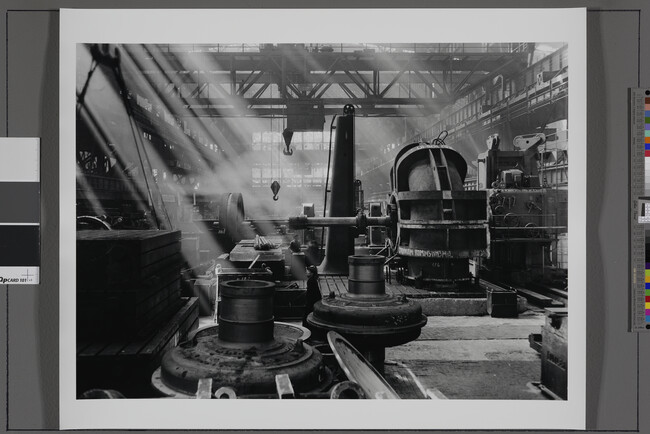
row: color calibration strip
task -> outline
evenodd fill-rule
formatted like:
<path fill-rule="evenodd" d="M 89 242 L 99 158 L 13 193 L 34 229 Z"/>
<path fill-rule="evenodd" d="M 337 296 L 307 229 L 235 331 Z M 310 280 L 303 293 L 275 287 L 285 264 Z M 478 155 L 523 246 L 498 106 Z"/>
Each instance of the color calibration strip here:
<path fill-rule="evenodd" d="M 39 284 L 40 278 L 40 140 L 36 138 L 0 138 L 0 284 L 19 284 L 28 285 Z"/>
<path fill-rule="evenodd" d="M 643 115 L 644 135 L 644 150 L 645 156 L 644 173 L 645 171 L 644 182 L 645 192 L 643 193 L 647 196 L 650 195 L 650 97 L 644 97 L 644 111 Z"/>
<path fill-rule="evenodd" d="M 646 323 L 650 324 L 650 262 L 646 262 L 645 269 L 645 319 Z"/>
<path fill-rule="evenodd" d="M 650 331 L 650 89 L 629 89 L 629 115 L 630 161 L 630 263 L 631 267 L 630 308 L 630 330 L 634 332 Z"/>

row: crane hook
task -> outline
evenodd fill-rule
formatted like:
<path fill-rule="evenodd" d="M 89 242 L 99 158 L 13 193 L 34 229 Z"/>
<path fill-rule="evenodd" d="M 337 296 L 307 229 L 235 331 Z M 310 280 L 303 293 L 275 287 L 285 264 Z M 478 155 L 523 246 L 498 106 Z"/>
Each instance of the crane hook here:
<path fill-rule="evenodd" d="M 273 181 L 270 187 L 273 193 L 273 199 L 274 201 L 278 201 L 279 200 L 278 195 L 280 188 L 281 187 L 279 182 L 276 180 L 274 181 Z"/>
<path fill-rule="evenodd" d="M 284 155 L 290 156 L 293 155 L 293 149 L 290 148 L 292 138 L 294 133 L 291 129 L 287 128 L 286 127 L 282 134 L 286 147 L 286 148 L 287 149 L 283 150 Z"/>

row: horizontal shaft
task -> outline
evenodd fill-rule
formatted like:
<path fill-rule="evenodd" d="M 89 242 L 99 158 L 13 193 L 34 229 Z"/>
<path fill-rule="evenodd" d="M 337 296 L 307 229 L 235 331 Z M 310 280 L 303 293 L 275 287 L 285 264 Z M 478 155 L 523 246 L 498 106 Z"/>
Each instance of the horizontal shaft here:
<path fill-rule="evenodd" d="M 392 223 L 390 217 L 369 217 L 362 214 L 355 217 L 309 217 L 303 216 L 291 217 L 287 219 L 256 219 L 246 220 L 245 223 L 260 224 L 287 225 L 293 229 L 303 229 L 309 227 L 326 227 L 341 226 L 356 227 L 361 230 L 369 226 L 388 226 Z"/>

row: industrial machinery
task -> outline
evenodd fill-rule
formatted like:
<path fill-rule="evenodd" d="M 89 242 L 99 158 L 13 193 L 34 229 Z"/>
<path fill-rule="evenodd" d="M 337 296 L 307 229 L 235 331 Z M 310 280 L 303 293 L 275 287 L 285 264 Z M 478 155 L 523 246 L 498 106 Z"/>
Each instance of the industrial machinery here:
<path fill-rule="evenodd" d="M 541 279 L 553 264 L 551 256 L 551 247 L 557 240 L 557 233 L 566 232 L 566 222 L 556 217 L 564 213 L 557 212 L 562 203 L 566 203 L 566 191 L 547 188 L 541 184 L 536 159 L 537 149 L 547 141 L 543 133 L 519 136 L 514 139 L 514 150 L 500 150 L 500 138 L 495 134 L 488 139 L 488 151 L 478 156 L 478 189 L 486 189 L 490 213 L 490 257 L 484 264 L 486 275 L 493 280 L 521 284 Z"/>
<path fill-rule="evenodd" d="M 332 377 L 323 365 L 321 353 L 301 340 L 294 340 L 274 334 L 273 299 L 275 285 L 271 282 L 252 280 L 234 280 L 220 283 L 221 301 L 218 334 L 195 334 L 192 338 L 167 352 L 163 357 L 160 369 L 154 373 L 153 384 L 159 391 L 168 396 L 185 397 L 194 397 L 202 384 L 207 382 L 211 385 L 210 395 L 218 397 L 222 394 L 213 395 L 220 389 L 228 397 L 246 395 L 271 393 L 276 390 L 276 375 L 287 374 L 295 392 L 322 391 L 330 385 Z"/>
<path fill-rule="evenodd" d="M 314 333 L 314 337 L 322 339 L 327 331 L 335 331 L 347 338 L 380 373 L 384 370 L 385 348 L 400 345 L 416 339 L 427 320 L 423 314 L 421 306 L 411 299 L 385 294 L 384 257 L 376 255 L 353 255 L 348 258 L 349 267 L 348 292 L 338 297 L 332 293 L 314 305 L 314 310 L 307 318 L 307 323 Z"/>
<path fill-rule="evenodd" d="M 336 119 L 336 134 L 326 172 L 322 166 L 323 147 L 314 138 L 315 166 L 305 178 L 326 178 L 324 214 L 311 203 L 304 203 L 300 216 L 277 219 L 246 219 L 242 193 L 222 193 L 214 174 L 234 162 L 217 141 L 240 139 L 239 128 L 231 134 L 189 131 L 183 113 L 169 114 L 162 103 L 152 102 L 126 86 L 119 53 L 95 45 L 88 49 L 92 67 L 77 99 L 77 161 L 83 177 L 77 177 L 78 229 L 103 229 L 79 236 L 81 248 L 91 236 L 104 239 L 111 229 L 158 229 L 153 235 L 131 232 L 128 246 L 104 243 L 98 255 L 78 255 L 85 267 L 78 266 L 77 324 L 81 338 L 86 331 L 142 336 L 148 347 L 155 347 L 138 377 L 152 383 L 162 396 L 180 398 L 377 398 L 376 389 L 363 387 L 369 373 L 394 374 L 384 363 L 385 349 L 418 339 L 427 321 L 422 306 L 414 298 L 467 297 L 493 316 L 517 316 L 518 296 L 514 288 L 478 283 L 478 270 L 494 282 L 523 282 L 534 278 L 552 262 L 553 241 L 566 223 L 557 220 L 558 195 L 540 181 L 537 149 L 546 142 L 543 133 L 516 137 L 513 150 L 499 149 L 499 136 L 490 137 L 487 151 L 478 158 L 477 190 L 467 190 L 464 184 L 469 166 L 459 151 L 445 145 L 446 131 L 432 141 L 400 145 L 390 168 L 390 194 L 365 208 L 363 188 L 355 173 L 355 107 L 348 103 Z M 543 331 L 542 382 L 556 395 L 566 398 L 566 313 L 554 310 Z M 306 268 L 319 263 L 318 274 L 310 267 L 308 288 L 319 298 L 318 281 L 336 291 L 313 304 L 313 312 L 304 318 L 313 340 L 297 326 L 276 323 L 274 319 L 304 313 Z M 285 156 L 295 153 L 290 147 L 293 131 L 320 130 L 325 120 L 321 112 L 316 122 L 300 121 L 304 103 L 286 106 Z M 106 344 L 102 339 L 84 347 L 124 359 L 128 348 L 136 365 L 146 353 L 129 340 Z M 251 185 L 268 182 L 276 202 L 281 188 L 275 174 L 288 177 L 293 171 L 270 165 L 270 176 L 251 176 Z M 180 277 L 199 299 L 187 302 L 181 297 Z M 166 324 L 165 339 L 150 339 L 149 329 Z M 192 333 L 200 315 L 219 322 Z M 97 107 L 105 104 L 116 122 L 104 122 Z M 408 295 L 386 293 L 386 281 L 396 277 L 397 284 L 388 288 Z M 355 241 L 367 233 L 367 246 L 355 251 Z M 87 88 L 96 66 L 103 72 L 93 79 L 99 86 Z M 173 87 L 173 96 L 182 98 L 188 89 Z M 99 312 L 103 312 L 104 323 L 90 328 Z M 379 395 L 398 398 L 388 386 Z M 242 156 L 243 142 L 232 153 Z M 272 238 L 273 226 L 284 236 Z M 205 96 L 199 86 L 193 96 Z M 159 229 L 175 229 L 172 236 Z M 381 94 L 398 81 L 396 76 Z M 329 363 L 335 355 L 340 366 Z M 128 124 L 131 135 L 121 131 Z M 116 233 L 107 238 L 125 238 Z"/>
<path fill-rule="evenodd" d="M 345 115 L 338 118 L 333 159 L 329 217 L 315 217 L 299 216 L 286 219 L 253 220 L 249 223 L 270 223 L 286 225 L 292 229 L 306 229 L 312 227 L 328 227 L 325 258 L 320 267 L 319 274 L 347 275 L 346 257 L 354 254 L 354 238 L 370 227 L 388 227 L 397 254 L 405 260 L 403 276 L 417 287 L 433 290 L 459 291 L 476 286 L 469 270 L 469 259 L 488 256 L 488 230 L 485 191 L 464 191 L 463 181 L 467 172 L 467 164 L 458 152 L 444 145 L 444 140 L 439 138 L 430 143 L 414 143 L 406 146 L 397 154 L 391 173 L 391 185 L 393 190 L 388 207 L 388 216 L 368 216 L 355 207 L 354 170 L 354 107 L 345 106 Z"/>
<path fill-rule="evenodd" d="M 247 245 L 240 245 L 241 240 L 250 240 L 254 233 L 251 227 L 266 223 L 297 230 L 328 227 L 324 258 L 319 267 L 319 275 L 347 275 L 347 257 L 355 253 L 354 239 L 372 226 L 375 233 L 383 226 L 390 234 L 393 247 L 401 260 L 404 277 L 416 286 L 432 290 L 460 290 L 473 282 L 469 269 L 469 259 L 487 256 L 488 242 L 484 192 L 464 191 L 463 182 L 467 169 L 465 161 L 458 152 L 444 145 L 444 141 L 438 137 L 432 144 L 416 143 L 403 147 L 395 160 L 391 174 L 393 193 L 386 209 L 387 215 L 378 215 L 373 211 L 370 216 L 363 213 L 361 185 L 355 179 L 354 124 L 354 106 L 348 104 L 344 108 L 344 114 L 337 118 L 335 142 L 332 155 L 331 182 L 329 189 L 329 215 L 321 217 L 300 216 L 287 219 L 258 219 L 244 220 L 244 206 L 241 193 L 227 193 L 213 197 L 195 195 L 192 199 L 199 218 L 192 221 L 206 227 L 217 243 L 238 267 L 246 267 L 257 258 L 272 269 L 276 280 L 281 279 L 287 264 L 282 252 L 266 251 L 262 258 Z M 309 256 L 312 262 L 320 257 L 320 250 Z"/>
<path fill-rule="evenodd" d="M 273 317 L 273 301 L 274 283 L 252 280 L 238 280 L 220 283 L 222 302 L 218 324 L 201 328 L 189 336 L 188 340 L 164 354 L 160 367 L 152 374 L 152 385 L 164 396 L 176 398 L 218 399 L 259 398 L 400 399 L 389 386 L 376 389 L 376 385 L 387 384 L 368 364 L 348 342 L 346 348 L 333 347 L 339 364 L 334 370 L 317 348 L 302 342 L 310 336 L 309 330 L 291 324 L 275 323 Z M 366 323 L 370 312 L 376 312 L 374 325 L 363 328 L 373 347 L 363 346 L 365 355 L 375 356 L 375 362 L 381 360 L 383 372 L 383 347 L 380 352 L 375 346 L 394 345 L 416 338 L 426 320 L 417 304 L 378 293 L 380 282 L 365 280 L 372 275 L 379 279 L 375 268 L 359 262 L 354 275 L 358 277 L 359 301 L 365 297 L 365 309 L 361 309 L 363 303 L 346 311 L 353 316 L 365 312 L 361 322 Z M 367 374 L 368 368 L 375 373 Z M 358 355 L 351 357 L 350 351 Z M 386 322 L 393 322 L 389 328 Z"/>
<path fill-rule="evenodd" d="M 329 217 L 354 217 L 357 213 L 355 205 L 355 199 L 359 184 L 354 184 L 355 167 L 354 132 L 354 114 L 355 110 L 353 105 L 348 104 L 344 106 L 344 116 L 340 116 L 337 120 L 335 143 L 332 161 L 332 182 L 329 200 L 330 204 Z M 336 246 L 336 250 L 328 247 L 325 252 L 325 257 L 320 267 L 319 274 L 345 274 L 347 270 L 346 257 L 354 253 L 354 239 L 355 235 L 352 229 L 346 225 L 336 225 L 328 228 L 326 246 Z"/>
<path fill-rule="evenodd" d="M 367 232 L 368 248 L 370 254 L 376 254 L 385 250 L 387 232 L 387 228 L 380 226 L 369 226 Z M 378 202 L 373 202 L 369 204 L 369 216 L 374 217 L 378 217 L 382 215 L 382 203 Z"/>
<path fill-rule="evenodd" d="M 195 212 L 192 221 L 196 223 L 202 223 L 215 241 L 227 252 L 231 249 L 245 236 L 246 227 L 242 225 L 245 213 L 243 199 L 241 193 L 225 193 L 214 195 L 194 195 L 193 199 Z"/>
<path fill-rule="evenodd" d="M 474 285 L 469 270 L 469 259 L 488 256 L 488 234 L 485 191 L 465 191 L 463 185 L 468 165 L 458 152 L 443 145 L 414 143 L 404 147 L 396 156 L 390 177 L 393 193 L 390 198 L 391 222 L 394 226 L 393 235 L 398 254 L 405 259 L 407 266 L 403 277 L 415 283 L 415 287 L 425 287 L 431 289 L 462 289 Z"/>

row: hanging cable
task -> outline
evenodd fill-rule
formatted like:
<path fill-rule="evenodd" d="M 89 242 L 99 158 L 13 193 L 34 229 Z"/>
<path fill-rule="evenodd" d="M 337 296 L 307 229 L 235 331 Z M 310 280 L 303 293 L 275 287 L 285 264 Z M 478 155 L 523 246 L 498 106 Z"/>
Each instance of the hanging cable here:
<path fill-rule="evenodd" d="M 93 58 L 90 68 L 88 72 L 86 80 L 82 89 L 77 96 L 77 112 L 84 104 L 85 96 L 87 92 L 88 87 L 93 74 L 98 66 L 98 62 Z"/>
<path fill-rule="evenodd" d="M 117 80 L 123 103 L 129 119 L 129 124 L 140 163 L 146 187 L 149 194 L 149 200 L 151 201 L 152 211 L 158 229 L 161 229 L 155 202 L 147 175 L 147 170 L 144 161 L 146 158 L 147 166 L 151 166 L 144 144 L 142 144 L 142 154 L 139 147 L 139 136 L 137 132 L 137 126 L 134 125 L 133 112 L 127 95 L 127 91 L 125 80 L 121 68 L 119 52 L 116 48 L 115 53 L 117 62 L 113 67 L 113 71 Z M 170 229 L 174 227 L 163 203 L 162 204 L 163 210 L 168 222 Z M 159 187 L 154 181 L 158 191 L 158 195 L 162 198 Z M 144 154 L 144 159 L 141 155 Z"/>
<path fill-rule="evenodd" d="M 91 108 L 85 106 L 85 100 L 89 87 L 90 81 L 94 75 L 95 71 L 100 64 L 104 65 L 112 71 L 113 71 L 118 58 L 110 55 L 105 48 L 103 51 L 97 44 L 93 44 L 90 48 L 90 53 L 92 58 L 90 67 L 84 84 L 81 91 L 77 92 L 77 106 L 76 104 L 77 115 L 82 117 L 88 123 L 88 127 L 91 129 L 96 141 L 100 146 L 104 146 L 110 143 L 107 132 L 102 127 L 99 122 L 93 114 Z M 116 164 L 125 170 L 126 165 L 122 158 L 113 150 L 109 149 L 107 152 L 111 154 L 116 160 Z M 136 193 L 139 197 L 137 198 L 143 203 L 146 199 L 142 193 L 136 189 Z M 104 214 L 102 207 L 102 211 L 95 210 L 98 216 Z"/>
<path fill-rule="evenodd" d="M 448 135 L 448 131 L 446 130 L 442 130 L 437 137 L 430 142 L 430 144 L 438 146 L 444 146 L 446 145 L 445 140 L 446 139 Z"/>
<path fill-rule="evenodd" d="M 270 187 L 273 194 L 273 201 L 279 201 L 278 194 L 282 184 L 276 179 L 272 181 Z M 271 150 L 271 178 L 274 179 L 273 168 L 273 152 L 274 148 L 273 141 L 273 134 L 272 133 L 270 150 Z M 281 160 L 278 155 L 278 176 L 281 180 Z M 273 131 L 273 120 L 271 120 L 271 134 Z"/>

